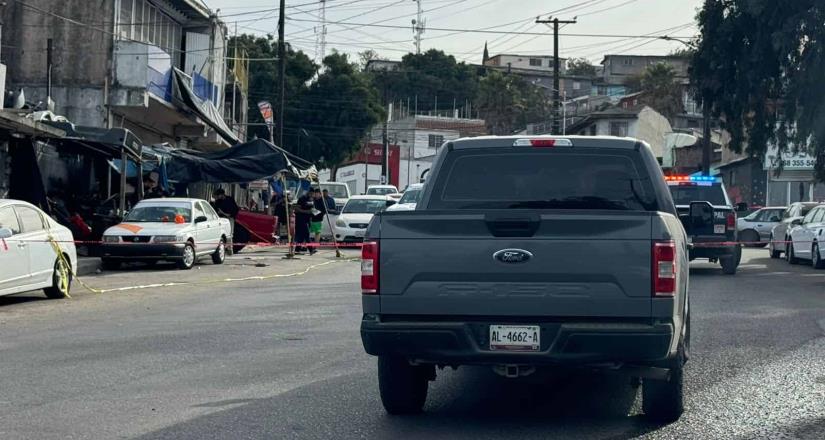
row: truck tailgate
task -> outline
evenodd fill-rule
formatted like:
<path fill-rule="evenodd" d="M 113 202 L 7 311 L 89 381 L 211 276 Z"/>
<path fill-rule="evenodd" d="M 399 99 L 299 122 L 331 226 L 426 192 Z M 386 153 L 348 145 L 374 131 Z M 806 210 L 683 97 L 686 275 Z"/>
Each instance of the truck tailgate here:
<path fill-rule="evenodd" d="M 587 211 L 486 211 L 424 211 L 380 215 L 380 305 L 382 314 L 475 316 L 598 317 L 649 317 L 651 313 L 651 232 L 655 213 L 591 210 Z M 521 263 L 503 262 L 493 257 L 495 253 L 507 249 L 526 251 L 533 256 Z"/>

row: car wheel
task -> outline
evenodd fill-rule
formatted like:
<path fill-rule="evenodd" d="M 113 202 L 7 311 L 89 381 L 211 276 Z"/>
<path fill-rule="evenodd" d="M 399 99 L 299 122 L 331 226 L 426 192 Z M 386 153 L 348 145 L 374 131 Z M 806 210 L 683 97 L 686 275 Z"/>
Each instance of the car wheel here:
<path fill-rule="evenodd" d="M 54 270 L 52 278 L 53 285 L 43 290 L 49 299 L 60 299 L 68 297 L 71 286 L 72 278 L 71 268 L 65 258 L 58 258 L 54 266 Z"/>
<path fill-rule="evenodd" d="M 812 250 L 812 266 L 817 269 L 825 269 L 825 260 L 822 259 L 818 245 L 818 243 L 814 243 Z"/>
<path fill-rule="evenodd" d="M 799 264 L 799 260 L 796 256 L 795 254 L 793 242 L 789 241 L 787 245 L 786 258 L 786 259 L 789 264 L 794 265 Z"/>
<path fill-rule="evenodd" d="M 111 271 L 119 269 L 121 266 L 121 261 L 117 260 L 106 259 L 102 259 L 102 267 L 104 270 Z"/>
<path fill-rule="evenodd" d="M 777 250 L 776 251 L 776 246 L 774 242 L 774 238 L 771 234 L 768 251 L 769 249 L 769 253 L 771 259 L 777 259 L 781 257 L 781 252 Z"/>
<path fill-rule="evenodd" d="M 221 239 L 217 249 L 212 255 L 212 260 L 214 264 L 224 264 L 226 257 L 226 243 L 224 239 Z"/>
<path fill-rule="evenodd" d="M 410 365 L 406 359 L 393 356 L 378 356 L 378 376 L 380 396 L 385 410 L 391 415 L 412 414 L 421 412 L 426 400 L 428 389 L 428 380 L 426 367 Z"/>
<path fill-rule="evenodd" d="M 752 230 L 748 230 L 741 233 L 741 238 L 742 242 L 744 242 L 746 247 L 758 247 L 764 245 L 760 241 L 760 236 L 756 231 Z"/>
<path fill-rule="evenodd" d="M 196 259 L 196 255 L 194 246 L 191 242 L 187 242 L 184 248 L 181 259 L 177 263 L 179 269 L 185 270 L 189 270 L 195 265 Z"/>
<path fill-rule="evenodd" d="M 643 385 L 643 408 L 646 418 L 661 423 L 670 423 L 679 419 L 684 410 L 684 393 L 683 389 L 684 377 L 683 373 L 685 360 L 683 343 L 680 343 L 677 357 L 672 362 L 670 368 L 670 377 L 666 380 L 645 379 Z"/>

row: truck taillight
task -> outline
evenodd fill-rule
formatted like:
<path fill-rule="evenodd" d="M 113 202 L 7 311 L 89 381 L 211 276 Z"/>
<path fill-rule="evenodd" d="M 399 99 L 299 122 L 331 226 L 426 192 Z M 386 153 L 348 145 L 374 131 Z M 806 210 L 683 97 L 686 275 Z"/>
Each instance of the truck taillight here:
<path fill-rule="evenodd" d="M 361 275 L 361 282 L 362 294 L 378 294 L 379 280 L 379 244 L 376 242 L 364 242 L 362 248 Z"/>
<path fill-rule="evenodd" d="M 728 230 L 732 230 L 735 229 L 736 225 L 736 214 L 733 212 L 731 212 L 727 214 L 726 221 L 726 225 Z"/>
<path fill-rule="evenodd" d="M 653 292 L 653 296 L 674 296 L 676 291 L 676 275 L 677 267 L 675 243 L 673 241 L 655 242 L 652 251 L 653 255 L 652 262 Z"/>

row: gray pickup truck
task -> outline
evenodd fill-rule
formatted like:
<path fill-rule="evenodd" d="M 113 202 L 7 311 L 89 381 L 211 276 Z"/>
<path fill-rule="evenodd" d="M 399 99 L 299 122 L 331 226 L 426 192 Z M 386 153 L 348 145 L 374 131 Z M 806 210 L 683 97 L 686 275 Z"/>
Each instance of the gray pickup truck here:
<path fill-rule="evenodd" d="M 423 410 L 429 382 L 436 379 L 436 369 L 466 365 L 490 366 L 500 375 L 512 378 L 528 375 L 543 367 L 579 367 L 626 373 L 636 384 L 643 383 L 643 409 L 650 419 L 675 421 L 683 411 L 683 368 L 689 350 L 688 251 L 686 235 L 657 161 L 646 144 L 628 138 L 564 137 L 481 137 L 447 142 L 437 158 L 415 211 L 380 213 L 370 223 L 362 252 L 362 341 L 367 353 L 378 356 L 378 379 L 382 403 L 389 414 L 415 413 Z"/>

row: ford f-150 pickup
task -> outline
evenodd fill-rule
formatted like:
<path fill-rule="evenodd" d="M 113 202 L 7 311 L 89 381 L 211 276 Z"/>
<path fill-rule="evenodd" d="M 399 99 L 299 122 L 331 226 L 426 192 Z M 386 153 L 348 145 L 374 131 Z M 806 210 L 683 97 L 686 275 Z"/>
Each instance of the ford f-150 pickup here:
<path fill-rule="evenodd" d="M 657 161 L 646 143 L 626 138 L 572 137 L 480 137 L 447 142 L 438 154 L 420 200 L 413 211 L 381 212 L 370 223 L 362 251 L 361 279 L 363 312 L 361 335 L 366 352 L 378 357 L 378 384 L 383 405 L 389 414 L 416 413 L 424 408 L 429 381 L 435 380 L 437 369 L 467 365 L 491 366 L 501 376 L 512 378 L 528 375 L 540 368 L 586 368 L 625 373 L 643 387 L 643 410 L 652 420 L 673 421 L 683 412 L 683 368 L 689 351 L 688 246 L 686 234 Z"/>

